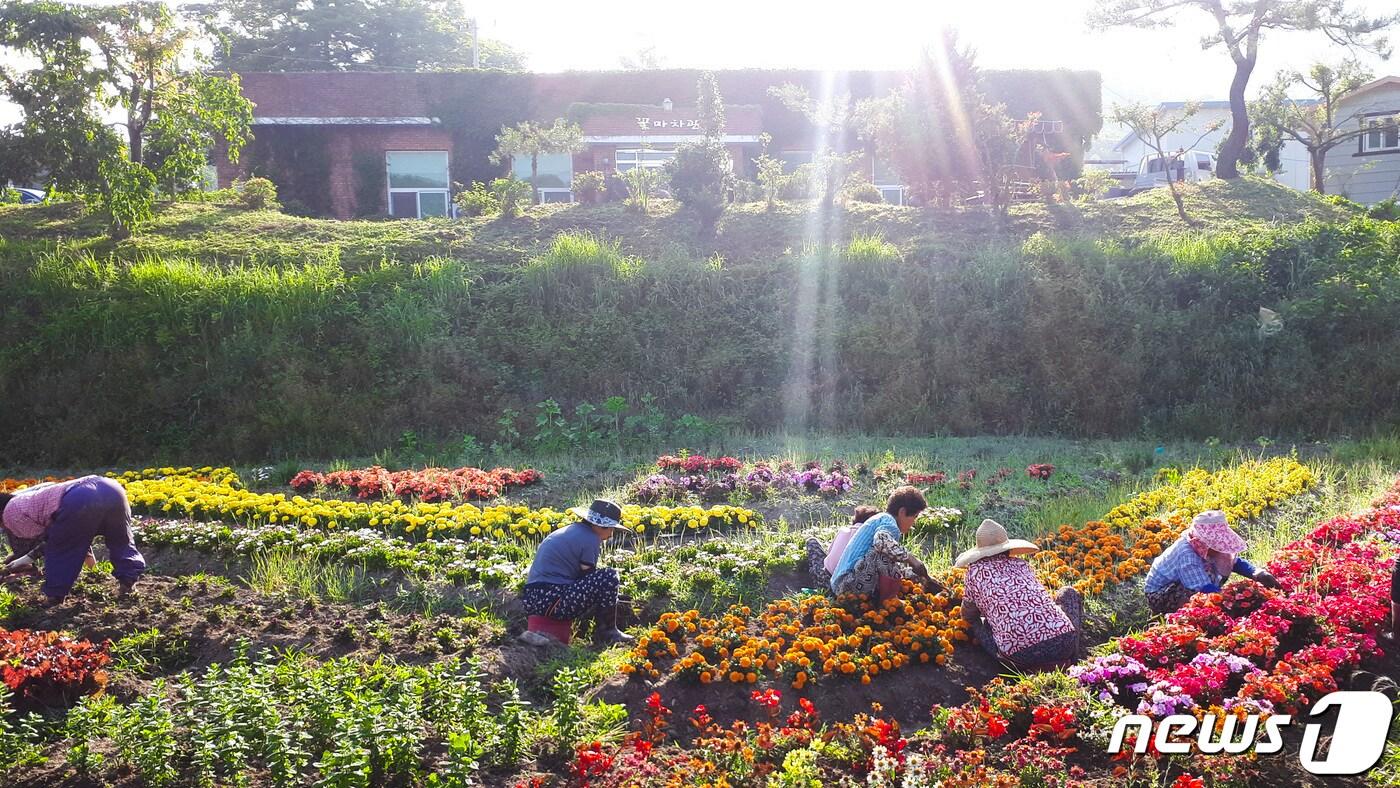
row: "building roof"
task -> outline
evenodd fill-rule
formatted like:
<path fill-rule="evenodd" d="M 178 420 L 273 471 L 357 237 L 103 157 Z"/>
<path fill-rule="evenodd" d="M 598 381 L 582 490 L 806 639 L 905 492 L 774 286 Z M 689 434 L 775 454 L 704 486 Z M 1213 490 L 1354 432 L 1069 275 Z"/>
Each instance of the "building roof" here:
<path fill-rule="evenodd" d="M 255 119 L 283 118 L 429 118 L 435 114 L 430 107 L 433 90 L 445 74 L 363 72 L 250 72 L 240 74 L 243 95 L 253 101 Z"/>
<path fill-rule="evenodd" d="M 1343 101 L 1352 99 L 1362 94 L 1377 89 L 1389 86 L 1400 86 L 1400 76 L 1391 75 L 1379 78 L 1363 85 L 1341 97 Z"/>

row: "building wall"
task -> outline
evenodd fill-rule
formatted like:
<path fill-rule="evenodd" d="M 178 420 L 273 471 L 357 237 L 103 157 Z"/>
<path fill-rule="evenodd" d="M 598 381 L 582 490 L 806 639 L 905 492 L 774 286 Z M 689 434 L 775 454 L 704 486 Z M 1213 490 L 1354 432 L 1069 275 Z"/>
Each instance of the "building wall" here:
<path fill-rule="evenodd" d="M 366 215 L 382 215 L 387 213 L 387 184 L 376 190 L 375 204 L 360 206 L 358 197 L 360 170 L 356 165 L 357 156 L 367 155 L 376 159 L 380 174 L 385 172 L 385 154 L 390 151 L 448 151 L 450 161 L 454 152 L 453 136 L 440 126 L 314 126 L 322 140 L 326 154 L 326 184 L 332 216 L 341 220 Z M 230 186 L 233 180 L 247 175 L 250 162 L 243 160 L 237 165 L 229 163 L 225 157 L 218 157 L 218 181 L 221 188 Z"/>
<path fill-rule="evenodd" d="M 1168 150 L 1191 147 L 1195 149 L 1214 153 L 1230 131 L 1231 114 L 1228 108 L 1202 108 L 1179 129 L 1164 139 Z M 1280 155 L 1281 169 L 1273 174 L 1273 178 L 1280 183 L 1301 191 L 1310 188 L 1309 162 L 1306 149 L 1294 140 L 1285 143 Z M 1126 168 L 1136 172 L 1143 158 L 1154 152 L 1141 138 L 1134 137 L 1113 147 L 1114 158 L 1126 159 Z M 1220 123 L 1219 128 L 1206 133 L 1211 123 Z"/>
<path fill-rule="evenodd" d="M 1343 143 L 1329 152 L 1325 160 L 1326 184 L 1328 193 L 1339 194 L 1364 204 L 1372 204 L 1400 194 L 1400 150 L 1362 154 L 1360 138 L 1352 142 Z M 1367 92 L 1353 99 L 1339 102 L 1338 114 L 1341 118 L 1382 112 L 1400 115 L 1400 85 L 1387 85 Z"/>

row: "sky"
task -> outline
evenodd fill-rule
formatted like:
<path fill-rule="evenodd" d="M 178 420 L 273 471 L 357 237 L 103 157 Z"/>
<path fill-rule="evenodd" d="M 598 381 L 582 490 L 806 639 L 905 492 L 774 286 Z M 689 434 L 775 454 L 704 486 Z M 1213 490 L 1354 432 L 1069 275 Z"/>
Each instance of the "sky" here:
<path fill-rule="evenodd" d="M 896 69 L 914 64 L 922 47 L 937 38 L 942 27 L 953 26 L 974 49 L 983 68 L 1063 68 L 1099 70 L 1103 75 L 1105 115 L 1114 103 L 1224 98 L 1234 69 L 1223 49 L 1201 50 L 1200 41 L 1212 22 L 1202 11 L 1184 10 L 1174 28 L 1150 31 L 1128 29 L 1090 30 L 1084 20 L 1096 0 L 863 0 L 794 2 L 787 0 L 707 0 L 703 3 L 644 3 L 631 0 L 496 2 L 464 1 L 464 12 L 477 16 L 484 36 L 500 39 L 526 53 L 531 70 L 617 69 L 623 58 L 653 47 L 662 66 L 708 68 L 775 67 L 854 69 Z M 1319 34 L 1274 33 L 1264 40 L 1251 88 L 1256 89 L 1282 68 L 1303 68 L 1317 59 L 1338 60 L 1346 53 Z M 1400 74 L 1400 57 L 1387 62 L 1367 55 L 1361 58 L 1377 75 Z M 1394 11 L 1398 0 L 1358 0 L 1370 12 Z M 13 107 L 0 106 L 0 122 L 12 122 L 17 115 Z"/>

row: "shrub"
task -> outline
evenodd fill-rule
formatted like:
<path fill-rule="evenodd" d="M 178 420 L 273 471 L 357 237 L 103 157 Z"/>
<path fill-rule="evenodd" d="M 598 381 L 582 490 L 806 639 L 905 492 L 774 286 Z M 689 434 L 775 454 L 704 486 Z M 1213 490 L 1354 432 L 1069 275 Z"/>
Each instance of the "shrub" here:
<path fill-rule="evenodd" d="M 798 200 L 807 199 L 812 196 L 812 189 L 817 177 L 817 167 L 811 163 L 799 165 L 792 173 L 781 176 L 777 189 L 777 197 L 786 200 Z"/>
<path fill-rule="evenodd" d="M 666 165 L 675 198 L 699 217 L 703 232 L 711 232 L 724 210 L 734 178 L 732 160 L 725 145 L 719 139 L 707 139 L 678 146 L 675 157 Z"/>
<path fill-rule="evenodd" d="M 109 161 L 104 161 L 99 164 L 100 182 L 87 196 L 89 208 L 106 219 L 109 236 L 116 240 L 126 239 L 140 224 L 152 218 L 156 184 L 154 175 L 144 166 L 132 162 L 123 155 Z"/>
<path fill-rule="evenodd" d="M 498 178 L 491 181 L 490 190 L 492 195 L 498 203 L 501 216 L 505 218 L 513 218 L 520 215 L 524 206 L 532 204 L 532 189 L 528 183 L 514 178 Z"/>
<path fill-rule="evenodd" d="M 494 214 L 501 211 L 501 204 L 495 193 L 489 191 L 483 182 L 473 182 L 470 189 L 460 191 L 454 196 L 454 201 L 461 215 L 471 217 Z"/>
<path fill-rule="evenodd" d="M 847 186 L 845 193 L 846 199 L 854 202 L 875 203 L 883 203 L 883 196 L 878 188 L 872 183 L 868 181 L 858 181 Z"/>
<path fill-rule="evenodd" d="M 877 235 L 855 235 L 846 247 L 843 256 L 846 261 L 850 263 L 866 265 L 878 265 L 897 262 L 902 258 L 898 247 Z"/>
<path fill-rule="evenodd" d="M 665 184 L 665 176 L 663 171 L 654 168 L 636 167 L 622 175 L 628 194 L 626 204 L 628 208 L 644 213 L 648 211 L 651 197 Z"/>
<path fill-rule="evenodd" d="M 620 249 L 620 241 L 616 239 L 608 240 L 589 232 L 564 232 L 555 236 L 547 252 L 532 259 L 526 266 L 526 271 L 537 276 L 547 273 L 552 276 L 588 269 L 599 269 L 607 271 L 621 279 L 629 278 L 641 270 L 645 263 L 639 258 L 626 255 Z"/>
<path fill-rule="evenodd" d="M 603 200 L 605 183 L 605 174 L 599 171 L 587 171 L 573 175 L 572 187 L 574 198 L 579 203 L 588 205 L 601 203 Z"/>
<path fill-rule="evenodd" d="M 236 181 L 234 185 L 238 205 L 248 210 L 276 210 L 280 208 L 277 198 L 277 187 L 270 179 L 259 177 L 254 177 L 246 180 Z"/>
<path fill-rule="evenodd" d="M 1375 204 L 1367 210 L 1367 214 L 1370 218 L 1393 221 L 1400 220 L 1400 202 L 1394 197 L 1390 197 Z"/>
<path fill-rule="evenodd" d="M 1073 181 L 1074 190 L 1081 196 L 1089 200 L 1096 200 L 1108 194 L 1109 190 L 1116 184 L 1116 180 L 1109 171 L 1100 169 L 1086 169 L 1081 176 Z"/>

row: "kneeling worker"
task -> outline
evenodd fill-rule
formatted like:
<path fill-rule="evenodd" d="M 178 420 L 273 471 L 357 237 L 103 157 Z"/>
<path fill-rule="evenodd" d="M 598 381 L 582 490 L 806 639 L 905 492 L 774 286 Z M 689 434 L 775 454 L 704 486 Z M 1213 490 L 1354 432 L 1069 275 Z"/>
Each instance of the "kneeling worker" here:
<path fill-rule="evenodd" d="M 85 562 L 91 561 L 91 548 L 96 537 L 101 536 L 107 545 L 121 597 L 129 594 L 146 569 L 145 560 L 134 544 L 130 506 L 123 487 L 115 480 L 100 476 L 88 476 L 68 481 L 44 483 L 9 494 L 0 494 L 0 520 L 12 551 L 3 570 L 6 574 L 27 569 L 42 557 L 45 564 L 42 590 L 50 604 L 58 603 L 70 592 Z"/>
<path fill-rule="evenodd" d="M 1154 560 L 1145 581 L 1145 592 L 1151 611 L 1160 614 L 1170 613 L 1179 609 L 1196 593 L 1219 592 L 1232 573 L 1237 573 L 1269 587 L 1278 587 L 1277 581 L 1269 572 L 1257 568 L 1240 556 L 1247 545 L 1246 541 L 1231 529 L 1224 513 L 1217 510 L 1209 510 L 1197 515 L 1188 529 Z"/>
<path fill-rule="evenodd" d="M 531 565 L 521 599 L 523 608 L 529 615 L 546 617 L 558 621 L 571 621 L 591 612 L 595 617 L 595 641 L 599 644 L 625 643 L 634 639 L 618 629 L 619 577 L 617 569 L 597 567 L 601 545 L 619 529 L 628 530 L 622 523 L 622 510 L 615 502 L 599 499 L 588 508 L 578 507 L 570 510 L 579 520 L 546 536 L 539 546 Z"/>

